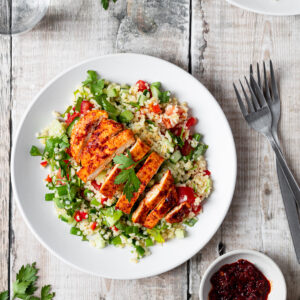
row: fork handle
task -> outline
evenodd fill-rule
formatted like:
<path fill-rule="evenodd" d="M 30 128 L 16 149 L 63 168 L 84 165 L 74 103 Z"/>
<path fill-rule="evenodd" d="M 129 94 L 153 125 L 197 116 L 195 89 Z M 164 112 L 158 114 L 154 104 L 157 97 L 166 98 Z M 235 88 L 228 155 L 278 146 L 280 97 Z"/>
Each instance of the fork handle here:
<path fill-rule="evenodd" d="M 277 162 L 278 162 L 280 166 L 284 176 L 285 177 L 290 188 L 293 194 L 298 205 L 299 207 L 300 205 L 300 189 L 293 175 L 288 166 L 280 148 L 273 137 L 274 136 L 267 136 L 275 153 L 277 158 Z"/>

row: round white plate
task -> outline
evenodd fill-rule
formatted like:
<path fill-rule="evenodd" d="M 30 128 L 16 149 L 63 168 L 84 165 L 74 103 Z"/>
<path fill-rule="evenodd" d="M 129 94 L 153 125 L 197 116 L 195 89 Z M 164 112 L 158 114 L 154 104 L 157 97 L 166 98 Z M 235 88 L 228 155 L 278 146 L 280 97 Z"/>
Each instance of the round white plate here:
<path fill-rule="evenodd" d="M 244 259 L 254 264 L 264 275 L 269 281 L 271 285 L 271 291 L 268 297 L 268 300 L 286 300 L 287 292 L 285 280 L 283 275 L 280 269 L 274 261 L 270 258 L 264 254 L 257 251 L 251 250 L 235 250 L 221 256 L 214 261 L 209 267 L 204 274 L 200 285 L 199 296 L 200 300 L 208 300 L 208 295 L 211 289 L 211 285 L 210 280 L 213 274 L 219 270 L 223 265 L 228 264 L 234 263 L 240 259 Z"/>
<path fill-rule="evenodd" d="M 300 1 L 298 0 L 226 0 L 230 3 L 244 9 L 254 12 L 262 14 L 271 15 L 283 16 L 292 15 L 296 15 L 300 14 Z"/>
<path fill-rule="evenodd" d="M 226 118 L 217 102 L 203 85 L 188 73 L 173 64 L 154 57 L 135 54 L 118 54 L 95 58 L 84 62 L 64 72 L 49 83 L 37 96 L 27 111 L 17 134 L 12 153 L 12 182 L 17 201 L 20 209 L 26 222 L 41 243 L 54 254 L 71 265 L 89 273 L 109 278 L 120 279 L 134 279 L 156 275 L 174 268 L 187 260 L 203 248 L 215 233 L 221 224 L 229 208 L 235 187 L 236 175 L 236 153 L 233 137 Z M 39 166 L 39 158 L 29 156 L 30 145 L 39 145 L 35 135 L 53 119 L 52 111 L 63 111 L 71 102 L 73 92 L 86 77 L 86 70 L 96 70 L 102 78 L 115 82 L 132 84 L 141 79 L 149 82 L 160 81 L 163 87 L 176 95 L 180 101 L 189 103 L 192 113 L 199 121 L 195 129 L 204 134 L 204 140 L 209 146 L 207 153 L 208 167 L 211 172 L 214 185 L 214 191 L 204 206 L 204 210 L 195 226 L 189 230 L 186 238 L 169 241 L 163 245 L 151 247 L 152 254 L 136 264 L 130 261 L 131 254 L 129 249 L 122 249 L 109 246 L 101 250 L 92 247 L 86 242 L 82 242 L 80 238 L 69 234 L 70 227 L 58 219 L 54 210 L 53 203 L 44 201 L 44 195 L 46 191 L 43 180 L 48 172 Z"/>

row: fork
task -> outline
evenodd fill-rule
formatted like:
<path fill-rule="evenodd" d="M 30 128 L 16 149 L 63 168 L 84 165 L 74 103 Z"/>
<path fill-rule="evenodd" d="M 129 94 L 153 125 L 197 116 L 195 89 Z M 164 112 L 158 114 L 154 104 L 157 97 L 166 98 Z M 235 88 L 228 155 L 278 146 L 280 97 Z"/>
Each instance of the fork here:
<path fill-rule="evenodd" d="M 293 243 L 296 254 L 297 260 L 300 265 L 300 222 L 294 195 L 279 165 L 278 161 L 276 161 L 278 179 L 285 209 Z M 270 61 L 270 88 L 267 78 L 267 74 L 266 69 L 265 62 L 263 62 L 264 93 L 266 99 L 272 115 L 272 126 L 271 128 L 272 134 L 276 141 L 279 146 L 278 132 L 278 125 L 280 117 L 280 101 L 279 94 L 274 72 L 272 61 Z M 259 64 L 257 64 L 257 81 L 259 86 L 263 91 L 263 87 L 261 83 L 261 80 Z M 253 74 L 253 68 L 250 64 L 250 74 L 254 75 Z M 254 88 L 253 83 L 250 78 L 250 84 L 253 90 Z"/>
<path fill-rule="evenodd" d="M 298 205 L 300 205 L 300 189 L 293 175 L 288 166 L 280 148 L 274 137 L 272 133 L 272 114 L 261 89 L 257 82 L 255 80 L 252 74 L 250 74 L 250 78 L 253 86 L 253 90 L 245 76 L 246 83 L 250 93 L 251 98 L 247 94 L 241 81 L 240 82 L 241 86 L 247 105 L 247 109 L 246 109 L 242 99 L 234 83 L 234 88 L 242 114 L 249 125 L 252 128 L 256 131 L 262 134 L 269 140 L 270 144 L 276 155 L 277 160 L 283 172 L 284 177 L 285 177 Z"/>

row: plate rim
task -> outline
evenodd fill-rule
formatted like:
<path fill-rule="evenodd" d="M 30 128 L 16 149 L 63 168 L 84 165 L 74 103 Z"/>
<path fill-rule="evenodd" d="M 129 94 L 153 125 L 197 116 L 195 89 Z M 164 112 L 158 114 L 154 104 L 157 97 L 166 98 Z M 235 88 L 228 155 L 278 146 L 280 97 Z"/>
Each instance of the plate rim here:
<path fill-rule="evenodd" d="M 228 3 L 244 10 L 246 10 L 255 13 L 263 15 L 276 16 L 280 17 L 281 16 L 293 16 L 300 15 L 300 10 L 295 10 L 295 12 L 268 12 L 262 11 L 258 9 L 256 9 L 250 8 L 237 2 L 236 0 L 226 0 Z"/>
<path fill-rule="evenodd" d="M 95 276 L 110 279 L 114 279 L 123 280 L 147 278 L 161 274 L 174 269 L 187 261 L 204 248 L 217 232 L 227 215 L 232 202 L 236 186 L 237 172 L 237 153 L 233 134 L 229 123 L 225 114 L 217 100 L 203 84 L 191 74 L 182 68 L 166 60 L 154 56 L 136 53 L 115 53 L 113 54 L 109 54 L 97 56 L 84 60 L 69 67 L 60 72 L 43 86 L 30 103 L 24 113 L 19 124 L 14 137 L 13 140 L 10 163 L 11 179 L 13 194 L 19 210 L 25 222 L 35 237 L 48 251 L 68 265 L 87 274 L 91 274 Z M 189 79 L 194 81 L 202 87 L 208 94 L 222 114 L 224 118 L 224 121 L 228 129 L 231 136 L 231 140 L 230 143 L 233 150 L 233 164 L 232 168 L 233 172 L 233 180 L 232 185 L 230 188 L 230 198 L 223 216 L 219 220 L 215 232 L 209 235 L 207 241 L 200 249 L 196 249 L 192 254 L 184 257 L 184 258 L 157 271 L 151 272 L 145 275 L 135 276 L 130 276 L 130 273 L 127 277 L 109 276 L 97 273 L 79 266 L 68 260 L 51 248 L 44 240 L 44 238 L 37 233 L 23 210 L 15 180 L 15 171 L 14 173 L 15 165 L 16 145 L 19 138 L 20 132 L 27 117 L 31 109 L 42 94 L 56 81 L 70 71 L 85 64 L 101 59 L 119 57 L 121 56 L 135 56 L 144 57 L 148 59 L 153 59 L 176 68 L 180 71 L 185 73 Z"/>

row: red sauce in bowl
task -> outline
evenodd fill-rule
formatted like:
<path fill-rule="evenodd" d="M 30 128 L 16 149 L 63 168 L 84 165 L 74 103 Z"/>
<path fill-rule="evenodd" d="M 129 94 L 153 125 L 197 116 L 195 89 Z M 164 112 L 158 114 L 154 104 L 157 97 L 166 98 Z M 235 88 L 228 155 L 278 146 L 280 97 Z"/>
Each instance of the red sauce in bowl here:
<path fill-rule="evenodd" d="M 211 278 L 212 289 L 209 294 L 209 300 L 267 300 L 269 294 L 271 290 L 270 282 L 268 280 L 253 264 L 246 260 L 241 259 L 236 262 L 231 264 L 227 264 L 221 267 Z"/>

